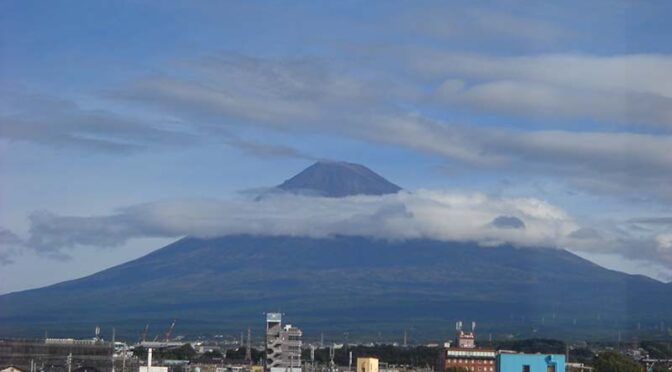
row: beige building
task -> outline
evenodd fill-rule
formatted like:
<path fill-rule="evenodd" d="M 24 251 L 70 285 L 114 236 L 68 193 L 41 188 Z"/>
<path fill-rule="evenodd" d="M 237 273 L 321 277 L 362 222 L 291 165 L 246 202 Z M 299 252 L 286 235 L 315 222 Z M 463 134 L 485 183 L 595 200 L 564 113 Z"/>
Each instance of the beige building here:
<path fill-rule="evenodd" d="M 357 371 L 355 372 L 379 372 L 379 362 L 377 358 L 357 358 Z"/>

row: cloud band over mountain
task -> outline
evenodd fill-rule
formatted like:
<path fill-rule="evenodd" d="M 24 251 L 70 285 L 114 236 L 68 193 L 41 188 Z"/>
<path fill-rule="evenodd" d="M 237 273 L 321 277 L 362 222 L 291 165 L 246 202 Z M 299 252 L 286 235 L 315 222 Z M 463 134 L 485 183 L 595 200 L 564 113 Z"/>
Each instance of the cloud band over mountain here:
<path fill-rule="evenodd" d="M 582 227 L 563 210 L 544 201 L 532 198 L 498 198 L 476 193 L 471 194 L 425 190 L 378 196 L 352 196 L 341 198 L 316 197 L 286 194 L 272 194 L 260 200 L 232 200 L 190 199 L 154 202 L 126 207 L 108 215 L 94 216 L 63 216 L 44 211 L 36 212 L 30 215 L 30 233 L 24 244 L 44 254 L 60 256 L 67 253 L 69 248 L 80 246 L 101 247 L 113 247 L 125 244 L 129 239 L 152 237 L 178 238 L 182 236 L 209 237 L 239 234 L 323 237 L 338 235 L 367 236 L 390 240 L 424 238 L 447 241 L 474 241 L 484 246 L 495 246 L 506 243 L 522 247 L 567 248 L 579 251 L 619 254 L 633 258 L 657 262 L 672 267 L 669 240 L 662 236 L 654 236 L 649 239 L 629 240 L 599 234 L 590 228 Z M 637 257 L 630 256 L 633 243 L 638 245 Z"/>

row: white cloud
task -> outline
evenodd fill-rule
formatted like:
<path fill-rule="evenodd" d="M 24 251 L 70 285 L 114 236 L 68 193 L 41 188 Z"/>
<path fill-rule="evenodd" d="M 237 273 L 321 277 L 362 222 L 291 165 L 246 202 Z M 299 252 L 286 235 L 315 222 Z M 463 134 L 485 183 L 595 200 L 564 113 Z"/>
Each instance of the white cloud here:
<path fill-rule="evenodd" d="M 87 217 L 60 216 L 45 212 L 32 214 L 29 244 L 40 251 L 62 250 L 75 246 L 115 246 L 123 244 L 127 239 L 142 237 L 177 237 L 186 235 L 206 237 L 234 234 L 297 235 L 303 236 L 322 237 L 338 234 L 371 236 L 386 239 L 429 238 L 443 240 L 476 241 L 490 246 L 506 242 L 522 246 L 554 246 L 578 227 L 564 211 L 540 200 L 529 198 L 510 199 L 489 197 L 483 194 L 464 194 L 421 190 L 414 193 L 401 192 L 397 194 L 382 196 L 355 196 L 343 198 L 326 198 L 295 195 L 273 194 L 259 200 L 180 200 L 149 203 L 124 208 L 112 215 Z M 506 229 L 493 226 L 491 222 L 501 216 L 518 219 L 525 224 L 525 229 Z"/>
<path fill-rule="evenodd" d="M 424 238 L 446 241 L 473 241 L 485 246 L 495 246 L 507 243 L 522 247 L 561 248 L 598 254 L 616 254 L 628 259 L 645 260 L 672 267 L 671 236 L 632 237 L 607 226 L 599 230 L 581 226 L 564 210 L 539 199 L 494 197 L 478 193 L 462 193 L 426 190 L 381 196 L 354 196 L 342 198 L 330 198 L 285 194 L 269 194 L 260 200 L 215 200 L 193 199 L 154 202 L 127 207 L 109 215 L 84 217 L 55 215 L 47 212 L 37 212 L 31 215 L 31 227 L 27 245 L 44 254 L 61 257 L 74 247 L 113 247 L 122 245 L 133 238 L 175 238 L 183 236 L 210 237 L 238 234 L 326 237 L 336 235 L 366 236 L 392 240 Z"/>
<path fill-rule="evenodd" d="M 425 51 L 412 55 L 411 62 L 417 72 L 423 75 L 444 81 L 437 91 L 437 99 L 443 102 L 458 105 L 467 105 L 473 109 L 525 115 L 572 118 L 586 118 L 602 121 L 633 125 L 641 124 L 656 125 L 668 128 L 672 127 L 672 77 L 666 72 L 672 70 L 672 58 L 668 55 L 632 55 L 598 56 L 570 54 L 557 54 L 530 56 L 502 57 Z"/>
<path fill-rule="evenodd" d="M 666 233 L 660 234 L 656 236 L 657 249 L 660 254 L 665 256 L 672 260 L 672 232 L 670 233 Z"/>

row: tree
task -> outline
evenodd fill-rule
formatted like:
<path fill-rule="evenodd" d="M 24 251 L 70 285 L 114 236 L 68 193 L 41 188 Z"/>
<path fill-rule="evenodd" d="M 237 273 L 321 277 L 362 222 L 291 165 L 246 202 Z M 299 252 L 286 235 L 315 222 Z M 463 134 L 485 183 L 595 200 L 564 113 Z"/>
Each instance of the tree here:
<path fill-rule="evenodd" d="M 615 352 L 602 352 L 594 359 L 593 363 L 594 371 L 597 372 L 644 372 L 644 367 L 633 360 Z"/>

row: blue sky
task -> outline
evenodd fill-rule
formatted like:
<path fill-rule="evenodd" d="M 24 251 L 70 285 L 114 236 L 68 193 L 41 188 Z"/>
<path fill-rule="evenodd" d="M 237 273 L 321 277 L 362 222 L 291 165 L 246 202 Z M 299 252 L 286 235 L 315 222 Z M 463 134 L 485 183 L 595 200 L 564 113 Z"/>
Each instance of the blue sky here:
<path fill-rule="evenodd" d="M 416 229 L 404 234 L 449 239 L 502 240 L 521 244 L 566 248 L 606 266 L 667 281 L 672 278 L 672 45 L 669 41 L 672 3 L 651 1 L 489 2 L 274 2 L 0 1 L 0 293 L 76 278 L 140 256 L 184 235 L 229 232 L 236 221 L 222 217 L 243 208 L 245 221 L 255 221 L 264 210 L 244 204 L 244 190 L 276 185 L 320 158 L 362 163 L 408 190 L 413 195 L 364 203 L 374 209 L 398 203 L 418 215 Z M 486 225 L 492 214 L 516 215 L 526 222 L 527 231 L 495 235 L 472 227 Z M 219 229 L 204 228 L 194 221 L 206 213 L 198 201 L 216 200 Z M 444 228 L 428 217 L 460 218 L 448 210 L 468 213 L 473 222 L 458 229 Z M 354 209 L 341 209 L 318 225 L 293 233 L 338 232 L 323 225 L 351 216 Z M 176 228 L 165 214 L 150 214 L 151 209 L 193 216 Z M 446 203 L 441 211 L 423 209 L 429 202 Z M 292 222 L 309 217 L 293 215 Z"/>

